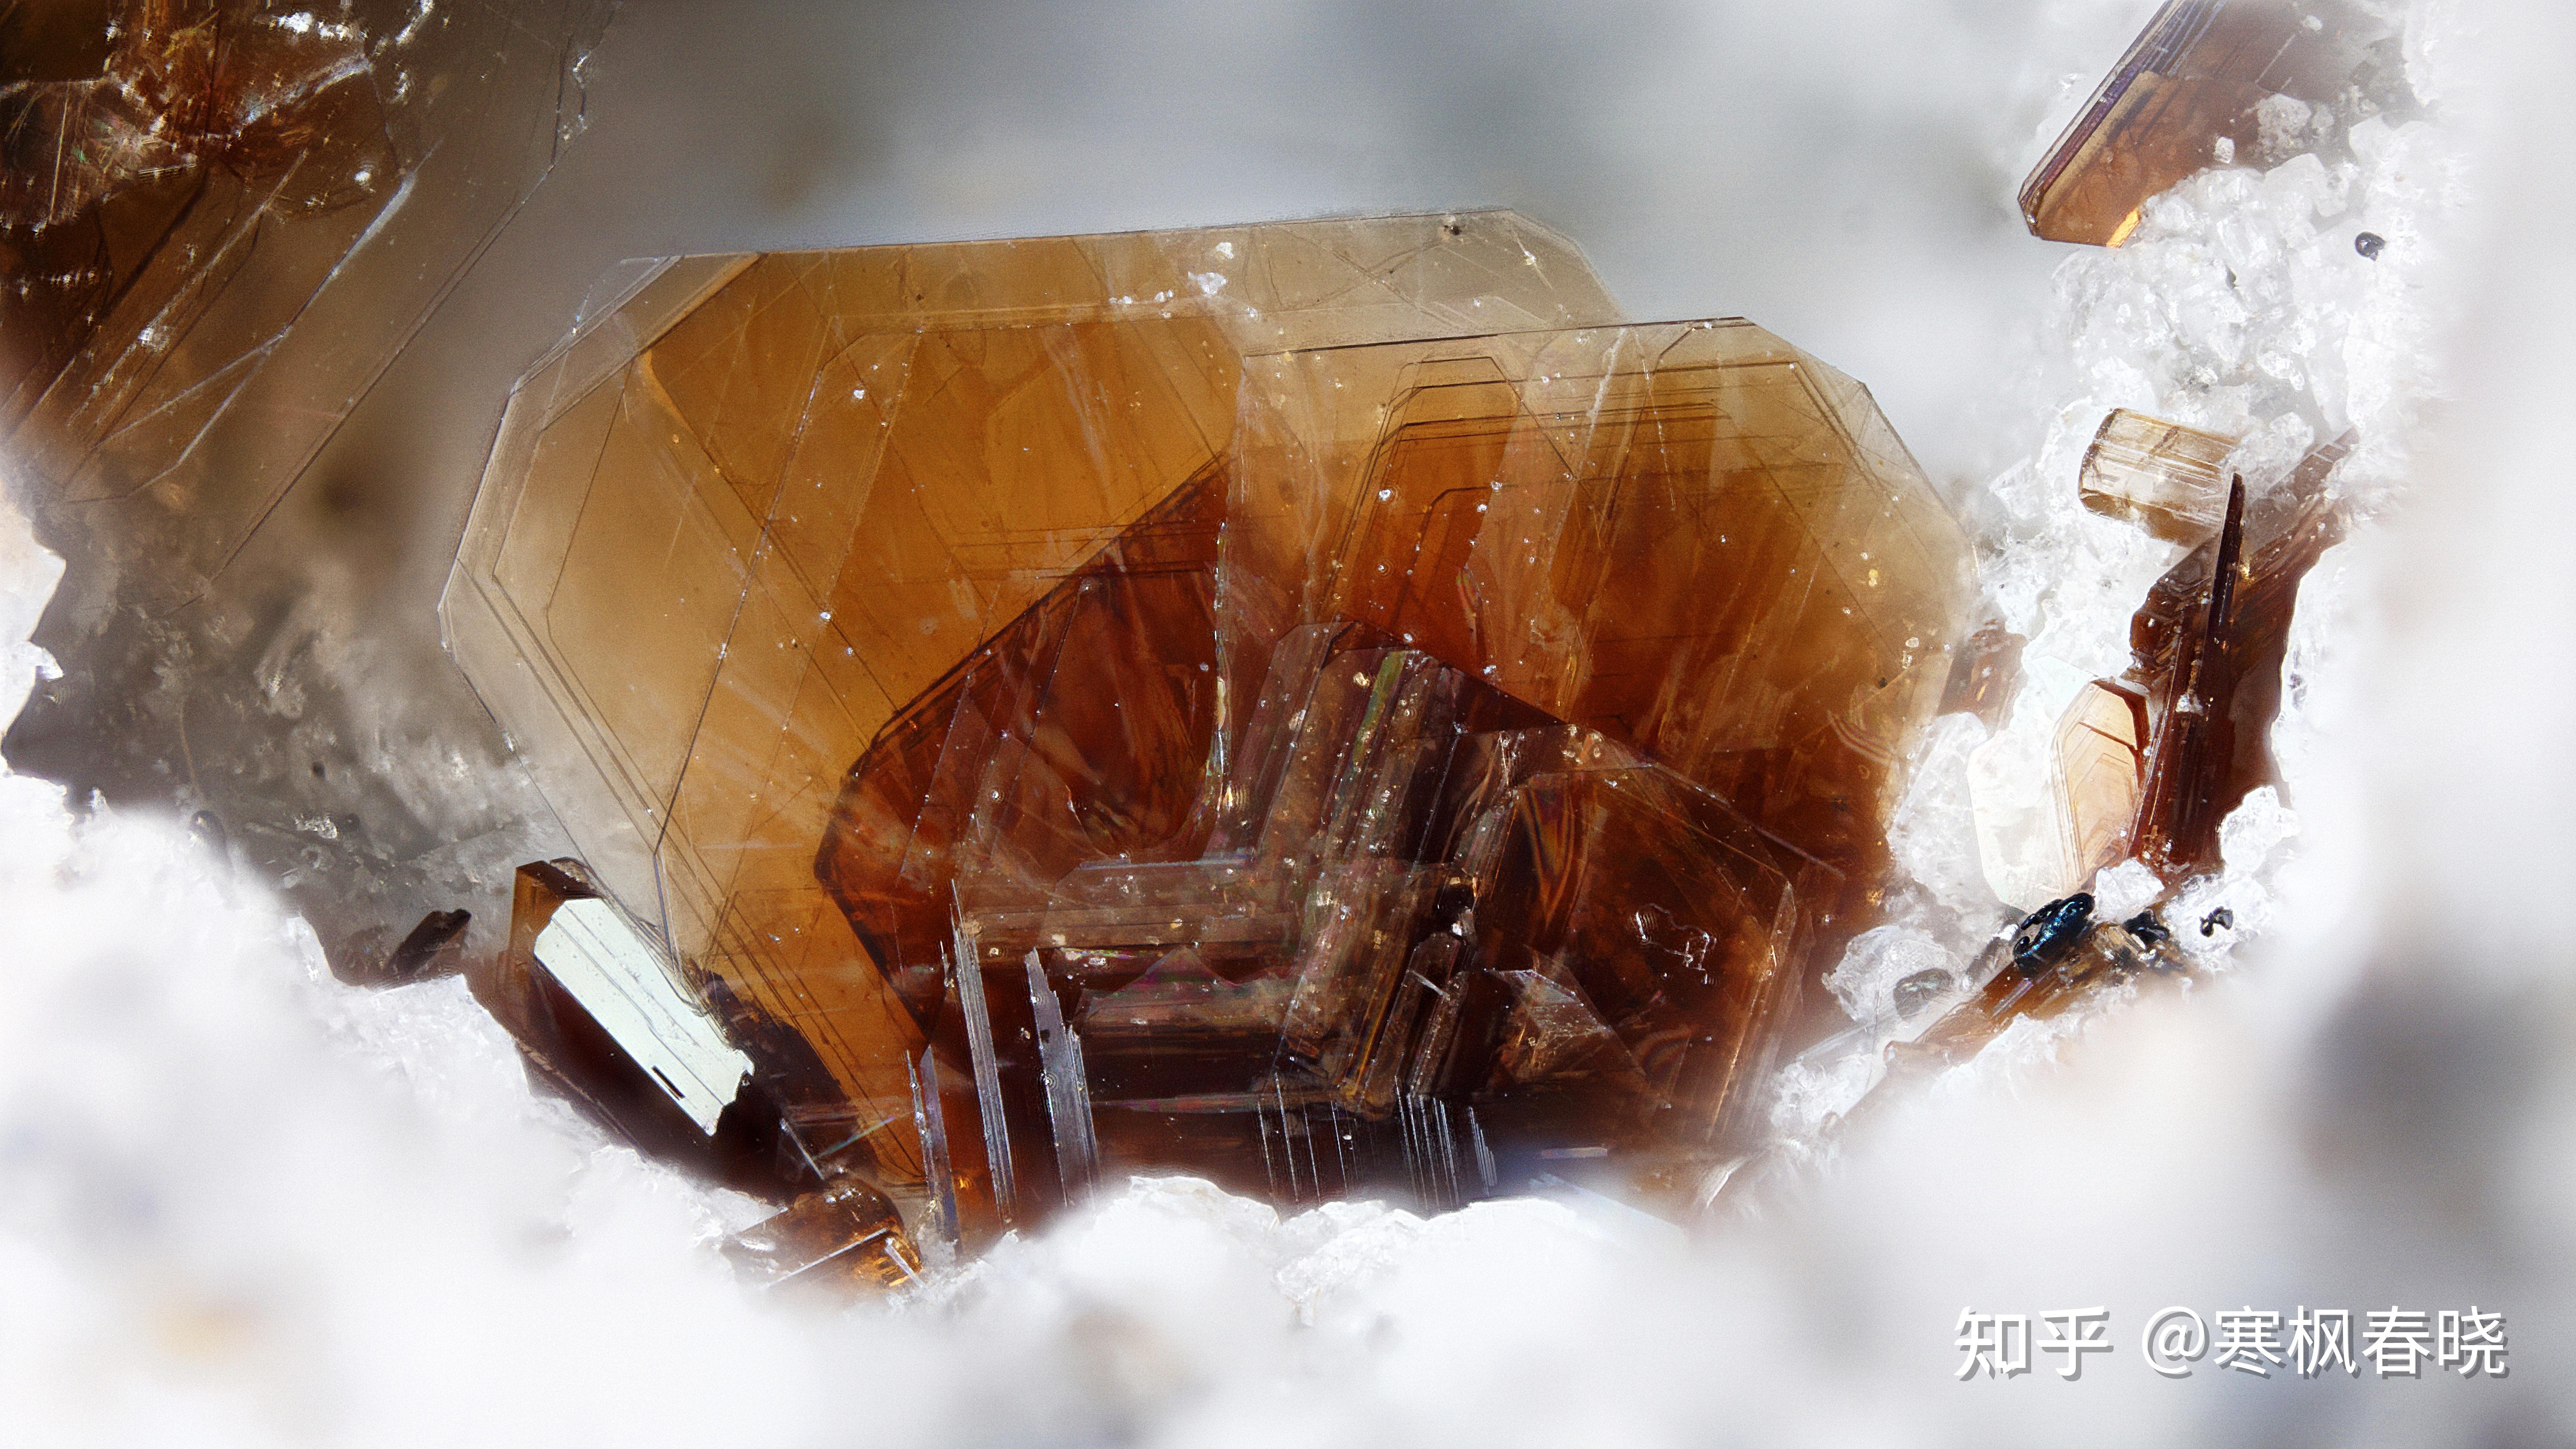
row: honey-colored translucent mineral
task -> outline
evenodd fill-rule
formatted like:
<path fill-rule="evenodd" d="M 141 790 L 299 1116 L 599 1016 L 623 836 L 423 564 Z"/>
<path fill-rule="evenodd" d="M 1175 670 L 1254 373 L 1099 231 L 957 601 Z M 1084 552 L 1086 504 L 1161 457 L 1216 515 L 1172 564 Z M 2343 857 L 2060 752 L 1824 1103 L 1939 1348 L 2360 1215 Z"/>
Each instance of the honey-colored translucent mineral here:
<path fill-rule="evenodd" d="M 2410 102 L 2393 24 L 2368 7 L 2348 0 L 2167 0 L 2030 176 L 2020 192 L 2020 207 L 2033 234 L 2049 240 L 2118 246 L 2137 228 L 2148 200 L 2207 166 L 2269 164 L 2329 142 L 2350 121 Z"/>
<path fill-rule="evenodd" d="M 2019 1019 L 2044 1021 L 2064 1014 L 2103 991 L 2141 977 L 2179 979 L 2188 967 L 2162 920 L 2146 912 L 2124 921 L 2095 919 L 2093 897 L 2080 893 L 2046 904 L 1987 947 L 1976 971 L 1981 986 L 1910 1038 L 1891 1042 L 1885 1053 L 1885 1074 L 1839 1125 L 1852 1126 L 1882 1114 L 1931 1077 L 1974 1057 Z"/>
<path fill-rule="evenodd" d="M 2123 409 L 2114 409 L 2106 416 L 2080 464 L 2079 497 L 2094 512 L 2131 521 L 2160 538 L 2196 545 L 2215 536 L 2223 524 L 2228 488 L 2225 462 L 2236 440 Z"/>
<path fill-rule="evenodd" d="M 214 851 L 265 879 L 312 926 L 335 975 L 375 983 L 437 973 L 500 949 L 513 867 L 568 851 L 530 790 L 498 773 L 507 745 L 437 651 L 430 625 L 442 539 L 465 506 L 451 449 L 488 445 L 472 415 L 507 387 L 511 329 L 433 314 L 549 167 L 585 112 L 581 57 L 607 21 L 607 0 L 426 4 L 419 0 L 0 0 L 0 462 L 13 503 L 66 568 L 34 637 L 63 667 L 37 687 L 0 744 L 12 767 L 125 806 L 184 814 Z M 416 789 L 414 767 L 434 758 L 444 784 Z"/>
<path fill-rule="evenodd" d="M 1033 1219 L 1112 1172 L 1175 1166 L 1287 1201 L 1365 1190 L 1452 1203 L 1556 1173 L 1648 1178 L 1739 1141 L 1821 943 L 1858 929 L 1874 893 L 1900 759 L 1949 682 L 1969 579 L 1964 541 L 1861 388 L 1741 321 L 1624 325 L 1570 247 L 1507 213 L 671 262 L 529 378 L 510 406 L 444 607 L 452 648 L 597 875 L 728 1024 L 776 1103 L 780 1192 L 853 1171 L 895 1194 L 930 1245 Z"/>
<path fill-rule="evenodd" d="M 2222 532 L 2179 561 L 2153 588 L 2132 621 L 2133 662 L 2128 681 L 2147 691 L 2153 743 L 2130 850 L 2171 883 L 2220 865 L 2218 825 L 2253 788 L 2278 781 L 2267 743 L 2280 700 L 2281 670 L 2299 586 L 2317 559 L 2344 534 L 2345 510 L 2326 485 L 2350 445 L 2350 434 L 2312 450 L 2282 484 L 2250 502 L 2240 480 L 2235 484 Z"/>
<path fill-rule="evenodd" d="M 255 0 L 72 0 L 0 9 L 0 438 L 43 525 L 80 567 L 96 558 L 122 581 L 122 605 L 159 612 L 201 594 L 553 157 L 574 49 L 604 16 L 595 0 L 540 0 L 412 18 L 410 7 L 372 3 L 300 9 Z"/>
<path fill-rule="evenodd" d="M 2143 692 L 2104 679 L 2085 686 L 2062 718 L 2057 732 L 2055 785 L 2066 858 L 2060 878 L 2072 888 L 2090 880 L 2096 871 L 2123 858 L 2144 787 L 2148 736 L 2146 701 Z"/>

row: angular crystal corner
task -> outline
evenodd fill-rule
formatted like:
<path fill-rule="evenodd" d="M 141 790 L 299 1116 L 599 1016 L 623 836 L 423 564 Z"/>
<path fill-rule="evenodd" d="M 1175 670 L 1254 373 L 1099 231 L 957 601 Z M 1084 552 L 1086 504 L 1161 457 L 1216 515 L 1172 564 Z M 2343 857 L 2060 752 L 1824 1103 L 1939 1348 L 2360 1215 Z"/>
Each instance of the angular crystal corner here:
<path fill-rule="evenodd" d="M 2082 461 L 2079 476 L 2079 499 L 2092 511 L 2132 522 L 2160 538 L 2195 545 L 2214 537 L 2223 524 L 2228 492 L 2226 461 L 2237 440 L 2124 409 L 2114 409 L 2105 417 Z"/>
<path fill-rule="evenodd" d="M 2097 871 L 2120 860 L 2126 852 L 2145 786 L 2149 732 L 2145 692 L 2115 681 L 2098 679 L 2081 690 L 2062 718 L 2055 738 L 2056 761 L 2053 779 L 2065 856 L 2059 879 L 2062 895 L 2083 887 Z"/>
<path fill-rule="evenodd" d="M 2030 232 L 2042 239 L 2117 247 L 2138 227 L 2148 200 L 2206 167 L 2236 163 L 2269 165 L 2328 142 L 2359 116 L 2413 104 L 2397 53 L 2396 27 L 2372 7 L 2349 0 L 2167 0 L 2027 179 L 2018 200 Z"/>

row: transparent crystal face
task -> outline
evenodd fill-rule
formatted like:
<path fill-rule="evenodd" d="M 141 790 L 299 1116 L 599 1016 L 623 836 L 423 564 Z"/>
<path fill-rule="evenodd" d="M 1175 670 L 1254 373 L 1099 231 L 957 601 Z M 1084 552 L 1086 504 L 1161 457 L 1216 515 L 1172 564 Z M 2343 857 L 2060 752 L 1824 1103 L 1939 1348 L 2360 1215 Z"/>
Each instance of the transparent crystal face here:
<path fill-rule="evenodd" d="M 1571 248 L 1506 213 L 671 262 L 525 382 L 509 410 L 443 609 L 452 648 L 609 895 L 661 931 L 674 971 L 764 1039 L 797 1043 L 760 1073 L 790 1118 L 842 1123 L 854 1162 L 917 1207 L 951 1192 L 970 1235 L 1049 1208 L 1101 1170 L 1178 1165 L 1287 1199 L 1366 1188 L 1455 1201 L 1554 1170 L 1674 1179 L 1731 1144 L 1819 948 L 1867 913 L 1898 763 L 1949 681 L 1970 578 L 1964 541 L 1860 387 L 1741 321 L 1625 325 Z"/>

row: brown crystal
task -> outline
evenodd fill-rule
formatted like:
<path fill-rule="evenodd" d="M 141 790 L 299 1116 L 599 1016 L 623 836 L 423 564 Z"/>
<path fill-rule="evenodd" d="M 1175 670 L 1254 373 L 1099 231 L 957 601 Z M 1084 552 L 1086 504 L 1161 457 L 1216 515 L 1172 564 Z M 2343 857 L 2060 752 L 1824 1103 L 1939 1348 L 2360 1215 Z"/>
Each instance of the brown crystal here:
<path fill-rule="evenodd" d="M 2047 240 L 2118 246 L 2136 229 L 2149 199 L 2211 164 L 2272 164 L 2334 135 L 2338 124 L 2413 102 L 2405 86 L 2393 25 L 2366 7 L 2337 0 L 2167 0 L 2030 176 L 2019 193 L 2022 212 L 2033 234 Z"/>
<path fill-rule="evenodd" d="M 2103 990 L 2137 978 L 2142 971 L 2176 976 L 2186 968 L 2164 925 L 2150 913 L 2122 922 L 2092 920 L 2093 898 L 2081 894 L 2047 905 L 1988 947 L 1980 967 L 1984 981 L 1975 995 L 1950 1009 L 1911 1040 L 1892 1042 L 1887 1051 L 1887 1073 L 1843 1121 L 1848 1126 L 1884 1111 L 1914 1085 L 1974 1057 L 2018 1019 L 2046 1020 L 2059 1016 Z"/>
<path fill-rule="evenodd" d="M 2053 777 L 2067 857 L 2059 879 L 2081 883 L 2124 856 L 2138 812 L 2146 777 L 2147 705 L 2143 692 L 2114 681 L 2100 680 L 2086 686 L 2062 717 L 2055 740 L 2057 766 Z"/>
<path fill-rule="evenodd" d="M 2343 536 L 2344 510 L 2325 485 L 2350 444 L 2348 436 L 2311 451 L 2287 481 L 2249 509 L 2241 479 L 2234 485 L 2223 531 L 2167 571 L 2132 620 L 2133 680 L 2149 690 L 2153 741 L 2147 778 L 2131 842 L 2132 852 L 2171 883 L 2219 866 L 2218 825 L 2252 789 L 2276 781 L 2267 741 L 2279 704 L 2280 674 L 2299 585 L 2324 551 Z"/>
<path fill-rule="evenodd" d="M 807 1286 L 879 1291 L 916 1280 L 921 1263 L 892 1200 L 856 1175 L 835 1174 L 824 1187 L 798 1195 L 785 1210 L 728 1238 L 721 1246 L 726 1257 L 765 1287 Z"/>
<path fill-rule="evenodd" d="M 98 51 L 96 72 L 0 84 L 0 227 L 27 284 L 11 290 L 13 346 L 0 368 L 0 423 L 16 422 L 103 320 L 111 302 L 142 278 L 165 233 L 201 211 L 281 219 L 392 195 L 403 166 L 388 135 L 364 35 L 352 24 L 276 14 L 259 4 L 129 0 L 97 36 L 85 29 L 38 38 L 63 57 L 35 56 L 38 71 L 78 70 L 70 55 Z"/>
<path fill-rule="evenodd" d="M 2113 409 L 2104 419 L 2081 464 L 2079 498 L 2093 511 L 2132 522 L 2160 538 L 2195 545 L 2214 537 L 2223 525 L 2229 490 L 2224 464 L 2236 441 L 2232 439 L 2123 409 Z"/>
<path fill-rule="evenodd" d="M 439 652 L 429 621 L 444 559 L 420 556 L 465 505 L 441 448 L 489 444 L 452 425 L 491 381 L 437 356 L 468 309 L 449 309 L 401 364 L 395 362 L 557 154 L 585 105 L 577 58 L 607 17 L 603 0 L 428 6 L 400 0 L 309 6 L 228 0 L 0 0 L 0 441 L 13 499 L 67 569 L 36 632 L 63 670 L 37 687 L 0 746 L 13 765 L 123 806 L 177 810 L 217 834 L 235 861 L 266 878 L 313 927 L 335 974 L 378 982 L 448 968 L 452 953 L 402 954 L 416 922 L 464 908 L 460 954 L 499 950 L 513 867 L 570 850 L 507 764 L 507 745 Z M 431 788 L 405 764 L 433 758 L 478 789 Z M 487 366 L 518 349 L 505 322 L 472 344 Z"/>
<path fill-rule="evenodd" d="M 800 1037 L 742 1012 L 721 988 L 705 993 L 707 1007 L 726 1019 L 726 1036 L 755 1063 L 755 1078 L 724 1109 L 709 1133 L 676 1105 L 670 1087 L 639 1062 L 635 1053 L 538 959 L 538 939 L 568 901 L 601 899 L 601 891 L 579 861 L 531 862 L 517 872 L 508 949 L 469 965 L 466 977 L 476 999 L 510 1030 L 534 1075 L 599 1123 L 648 1151 L 681 1162 L 749 1193 L 782 1200 L 815 1171 L 793 1129 L 833 1115 L 843 1104 Z M 833 1143 L 807 1127 L 828 1156 Z M 868 1147 L 857 1160 L 873 1166 Z"/>
<path fill-rule="evenodd" d="M 1990 731 L 2001 727 L 2020 679 L 2022 655 L 2028 640 L 2010 631 L 1999 618 L 1980 625 L 1958 646 L 1938 714 L 1969 713 L 1984 722 Z"/>
<path fill-rule="evenodd" d="M 1082 1046 L 1081 1106 L 1109 1168 L 1185 1164 L 1242 1188 L 1289 1198 L 1393 1185 L 1436 1200 L 1459 1196 L 1456 1161 L 1476 1139 L 1506 1157 L 1573 1138 L 1645 1152 L 1721 1139 L 1736 1126 L 1809 934 L 1791 880 L 1815 892 L 1828 876 L 1753 830 L 1713 797 L 1597 734 L 1563 725 L 1419 651 L 1397 648 L 1365 625 L 1316 625 L 1283 639 L 1231 772 L 1197 793 L 1213 807 L 1205 830 L 1169 825 L 1153 850 L 1092 849 L 1069 868 L 1046 860 L 1081 821 L 1108 835 L 1136 737 L 1098 728 L 1133 649 L 1041 652 L 1042 630 L 1006 635 L 925 710 L 947 724 L 906 861 L 877 850 L 896 782 L 923 778 L 910 732 L 893 733 L 855 767 L 820 863 L 877 961 L 971 963 L 980 981 L 940 999 L 940 967 L 916 970 L 920 1025 L 979 1085 L 949 1118 L 977 1121 L 1010 1170 L 969 1177 L 969 1212 L 1009 1214 L 1016 1198 L 1071 1196 L 1049 1034 L 1070 1019 Z M 997 676 L 1019 684 L 1001 721 L 974 683 Z M 910 884 L 926 896 L 912 916 L 872 909 Z M 1088 569 L 1058 594 L 1105 593 Z"/>
<path fill-rule="evenodd" d="M 1106 1172 L 1177 1166 L 1286 1201 L 1367 1189 L 1450 1203 L 1557 1171 L 1652 1176 L 1741 1140 L 1750 1103 L 1825 944 L 1865 925 L 1901 755 L 1947 684 L 1968 576 L 1963 540 L 1860 388 L 1740 321 L 1622 326 L 1572 250 L 1506 213 L 673 262 L 522 385 L 505 422 L 444 608 L 453 649 L 600 879 L 736 1025 L 800 1041 L 830 1086 L 775 1111 L 786 1160 L 829 1137 L 937 1241 L 1032 1219 Z"/>
<path fill-rule="evenodd" d="M 252 0 L 118 0 L 105 4 L 12 6 L 0 37 L 0 270 L 0 434 L 52 544 L 126 580 L 125 607 L 161 611 L 197 596 L 267 518 L 281 494 L 553 156 L 568 56 L 593 0 L 546 0 L 378 28 L 346 9 L 297 11 Z"/>

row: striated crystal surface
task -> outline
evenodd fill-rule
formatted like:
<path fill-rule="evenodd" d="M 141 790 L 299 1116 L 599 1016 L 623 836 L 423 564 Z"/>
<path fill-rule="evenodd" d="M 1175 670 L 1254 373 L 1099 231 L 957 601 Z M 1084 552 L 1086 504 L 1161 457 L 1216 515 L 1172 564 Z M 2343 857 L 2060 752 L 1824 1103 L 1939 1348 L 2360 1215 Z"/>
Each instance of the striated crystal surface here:
<path fill-rule="evenodd" d="M 509 408 L 443 608 L 452 649 L 596 875 L 754 1064 L 737 1118 L 773 1114 L 773 1196 L 854 1172 L 893 1194 L 933 1250 L 1053 1211 L 1102 1174 L 1177 1165 L 1286 1202 L 1362 1190 L 1450 1203 L 1555 1173 L 1686 1184 L 1707 1156 L 1742 1145 L 1770 1056 L 1801 1021 L 1803 986 L 1873 911 L 1900 759 L 1949 686 L 1971 581 L 1964 540 L 1860 387 L 1739 320 L 1626 325 L 1570 247 L 1507 212 L 669 262 L 526 380 Z M 719 1125 L 711 1152 L 749 1163 L 761 1134 Z"/>
<path fill-rule="evenodd" d="M 2195 545 L 2214 537 L 2223 524 L 2229 484 L 2224 465 L 2237 440 L 2120 408 L 2109 412 L 2082 460 L 2078 495 L 2092 511 L 2131 521 L 2160 538 Z"/>
<path fill-rule="evenodd" d="M 2018 199 L 2032 234 L 2048 240 L 2119 246 L 2139 224 L 2148 200 L 2205 167 L 2238 163 L 2272 165 L 2302 152 L 2337 148 L 2352 124 L 2373 115 L 2410 110 L 2417 102 L 2406 80 L 2396 24 L 2356 0 L 2167 0 L 2025 182 Z"/>
<path fill-rule="evenodd" d="M 2064 851 L 2060 880 L 2079 884 L 2090 880 L 2096 871 L 2124 857 L 2146 778 L 2147 704 L 2144 693 L 2113 680 L 2087 684 L 2062 718 L 2055 741 L 2057 756 L 2053 782 L 2057 794 Z"/>

